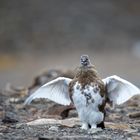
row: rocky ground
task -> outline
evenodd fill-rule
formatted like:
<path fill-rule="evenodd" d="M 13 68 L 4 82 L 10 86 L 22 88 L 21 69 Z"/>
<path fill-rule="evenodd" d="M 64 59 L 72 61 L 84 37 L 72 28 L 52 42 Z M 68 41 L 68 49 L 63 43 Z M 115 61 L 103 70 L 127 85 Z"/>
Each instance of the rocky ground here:
<path fill-rule="evenodd" d="M 90 131 L 82 130 L 80 128 L 80 123 L 75 110 L 72 106 L 64 107 L 47 100 L 42 99 L 33 101 L 32 105 L 24 106 L 23 104 L 25 100 L 31 92 L 44 83 L 44 82 L 49 81 L 59 76 L 66 76 L 72 78 L 73 76 L 73 72 L 69 71 L 64 72 L 55 70 L 51 70 L 38 76 L 34 79 L 33 83 L 30 87 L 26 88 L 18 87 L 12 87 L 12 85 L 7 85 L 4 90 L 0 91 L 0 139 L 16 140 L 25 139 L 30 140 L 34 139 L 37 140 L 43 140 L 62 139 L 66 140 L 70 139 L 74 140 L 81 139 L 81 140 L 86 139 L 86 140 L 97 139 L 110 140 L 108 139 L 119 140 L 140 140 L 140 97 L 136 96 L 121 106 L 117 106 L 113 109 L 107 105 L 106 108 L 106 119 L 105 124 L 106 128 L 103 130 L 99 129 Z"/>

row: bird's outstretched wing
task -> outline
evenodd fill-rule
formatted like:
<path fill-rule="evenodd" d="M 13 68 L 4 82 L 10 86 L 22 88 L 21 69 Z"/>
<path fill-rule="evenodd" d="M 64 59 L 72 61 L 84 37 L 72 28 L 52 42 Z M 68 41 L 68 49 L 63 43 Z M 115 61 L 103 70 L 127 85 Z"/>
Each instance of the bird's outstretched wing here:
<path fill-rule="evenodd" d="M 103 80 L 104 84 L 105 83 L 107 90 L 107 96 L 110 102 L 114 103 L 112 104 L 117 104 L 119 105 L 125 102 L 131 98 L 133 96 L 139 94 L 140 96 L 140 89 L 136 87 L 136 86 L 129 82 L 115 75 L 113 76 L 108 77 L 104 79 Z"/>
<path fill-rule="evenodd" d="M 69 82 L 70 84 L 71 79 L 63 77 L 60 77 L 56 79 L 51 81 L 46 84 L 42 86 L 30 96 L 28 97 L 24 103 L 26 106 L 26 104 L 30 104 L 32 100 L 36 99 L 37 98 L 47 98 L 57 103 L 64 105 L 69 105 L 71 102 L 69 95 L 68 88 Z"/>

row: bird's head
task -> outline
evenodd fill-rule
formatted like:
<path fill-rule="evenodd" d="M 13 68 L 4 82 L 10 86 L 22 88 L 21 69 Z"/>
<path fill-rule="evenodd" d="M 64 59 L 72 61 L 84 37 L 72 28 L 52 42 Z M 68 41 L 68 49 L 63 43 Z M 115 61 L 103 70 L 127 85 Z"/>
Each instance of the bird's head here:
<path fill-rule="evenodd" d="M 89 66 L 90 64 L 90 60 L 88 56 L 89 55 L 82 55 L 80 60 L 80 64 L 83 66 Z"/>

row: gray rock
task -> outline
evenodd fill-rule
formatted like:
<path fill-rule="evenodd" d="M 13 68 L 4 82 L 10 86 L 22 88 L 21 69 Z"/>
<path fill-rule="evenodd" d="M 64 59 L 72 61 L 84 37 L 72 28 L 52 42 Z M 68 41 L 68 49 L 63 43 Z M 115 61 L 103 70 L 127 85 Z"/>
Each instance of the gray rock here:
<path fill-rule="evenodd" d="M 47 130 L 52 131 L 58 131 L 59 129 L 59 127 L 57 126 L 52 126 Z"/>
<path fill-rule="evenodd" d="M 103 129 L 99 128 L 95 128 L 97 129 L 90 129 L 88 132 L 88 134 L 93 134 L 98 133 L 103 131 Z"/>
<path fill-rule="evenodd" d="M 2 120 L 3 123 L 17 123 L 19 120 L 19 118 L 17 114 L 12 112 L 8 112 L 10 111 L 6 112 L 5 113 L 5 114 Z"/>

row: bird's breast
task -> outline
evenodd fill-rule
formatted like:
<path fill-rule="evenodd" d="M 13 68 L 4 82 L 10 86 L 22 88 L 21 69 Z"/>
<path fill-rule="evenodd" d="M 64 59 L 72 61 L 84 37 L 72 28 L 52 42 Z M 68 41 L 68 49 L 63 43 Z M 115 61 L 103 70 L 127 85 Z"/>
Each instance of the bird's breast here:
<path fill-rule="evenodd" d="M 100 89 L 98 85 L 93 83 L 87 84 L 84 86 L 83 86 L 77 81 L 73 87 L 73 93 L 72 98 L 77 110 L 79 111 L 84 108 L 87 110 L 88 108 L 88 110 L 92 110 L 99 111 L 99 106 L 102 105 L 104 99 L 105 98 L 101 96 L 100 93 Z"/>

